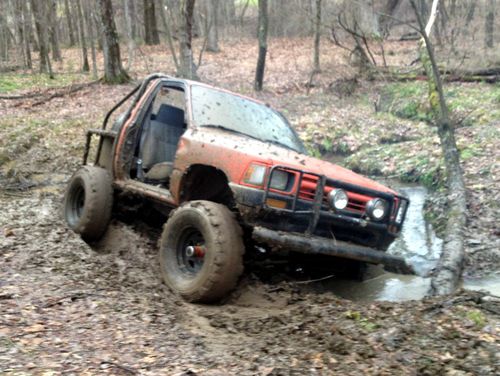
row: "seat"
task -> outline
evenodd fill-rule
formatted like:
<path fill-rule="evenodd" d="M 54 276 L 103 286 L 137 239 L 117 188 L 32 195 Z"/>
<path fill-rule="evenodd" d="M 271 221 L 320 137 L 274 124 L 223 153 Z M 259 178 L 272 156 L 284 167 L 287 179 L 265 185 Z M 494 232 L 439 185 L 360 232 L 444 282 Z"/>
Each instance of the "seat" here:
<path fill-rule="evenodd" d="M 179 140 L 185 130 L 183 110 L 166 104 L 162 104 L 156 116 L 152 116 L 151 120 L 145 125 L 141 136 L 139 157 L 142 161 L 142 168 L 145 173 L 144 177 L 149 180 L 162 181 L 166 181 L 173 169 L 173 163 Z"/>

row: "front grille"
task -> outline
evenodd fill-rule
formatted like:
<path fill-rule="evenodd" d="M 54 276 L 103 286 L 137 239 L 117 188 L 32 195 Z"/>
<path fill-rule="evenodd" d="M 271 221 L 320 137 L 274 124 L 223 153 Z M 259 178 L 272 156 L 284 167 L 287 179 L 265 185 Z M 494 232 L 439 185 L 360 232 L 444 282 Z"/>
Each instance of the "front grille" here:
<path fill-rule="evenodd" d="M 295 174 L 294 188 L 289 194 L 291 201 L 287 208 L 269 207 L 266 203 L 271 193 L 271 179 L 268 179 L 263 196 L 263 208 L 286 213 L 294 213 L 301 217 L 307 216 L 309 222 L 306 233 L 313 234 L 321 222 L 321 218 L 326 218 L 335 222 L 344 223 L 350 228 L 364 227 L 363 223 L 357 220 L 365 216 L 367 203 L 375 197 L 386 200 L 389 205 L 389 215 L 381 222 L 368 224 L 373 228 L 382 231 L 388 230 L 394 234 L 400 231 L 407 210 L 403 210 L 400 220 L 396 223 L 397 209 L 402 199 L 408 202 L 407 198 L 392 193 L 375 190 L 321 175 L 286 166 L 276 165 L 271 168 L 270 175 L 278 168 Z M 347 192 L 349 200 L 347 208 L 338 213 L 328 212 L 327 194 L 336 188 L 343 189 Z M 305 201 L 313 204 L 306 206 Z M 318 194 L 321 190 L 323 197 Z M 273 195 L 278 194 L 273 191 Z"/>
<path fill-rule="evenodd" d="M 301 199 L 309 201 L 313 201 L 315 196 L 317 184 L 318 184 L 318 177 L 313 175 L 304 174 L 302 180 L 300 188 L 299 197 Z M 348 196 L 349 200 L 346 210 L 354 212 L 357 214 L 365 212 L 367 202 L 373 198 L 368 196 L 362 195 L 352 192 L 347 191 Z M 323 200 L 323 204 L 329 206 L 328 199 L 327 197 L 329 192 L 336 188 L 335 187 L 327 186 L 326 185 Z"/>
<path fill-rule="evenodd" d="M 299 195 L 299 198 L 305 200 L 313 201 L 315 196 L 317 184 L 318 184 L 318 177 L 313 175 L 304 174 L 302 178 Z"/>

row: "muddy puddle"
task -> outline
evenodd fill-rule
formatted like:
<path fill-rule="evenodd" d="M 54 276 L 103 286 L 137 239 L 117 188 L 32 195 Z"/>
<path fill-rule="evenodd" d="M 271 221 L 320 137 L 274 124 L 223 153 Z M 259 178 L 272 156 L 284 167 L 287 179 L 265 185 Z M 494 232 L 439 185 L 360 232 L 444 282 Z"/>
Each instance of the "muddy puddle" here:
<path fill-rule="evenodd" d="M 443 241 L 436 235 L 431 226 L 425 219 L 423 215 L 423 207 L 428 193 L 425 187 L 418 186 L 405 186 L 397 185 L 396 189 L 407 196 L 411 202 L 401 235 L 391 246 L 388 253 L 404 257 L 413 267 L 418 274 L 414 276 L 401 275 L 385 272 L 381 266 L 370 266 L 369 274 L 374 276 L 362 282 L 349 280 L 332 279 L 322 282 L 323 287 L 344 298 L 356 301 L 372 301 L 376 300 L 397 301 L 417 300 L 424 298 L 430 286 L 430 273 L 436 265 L 441 253 Z M 473 290 L 483 290 L 500 297 L 500 273 L 476 279 L 463 279 L 462 288 Z"/>

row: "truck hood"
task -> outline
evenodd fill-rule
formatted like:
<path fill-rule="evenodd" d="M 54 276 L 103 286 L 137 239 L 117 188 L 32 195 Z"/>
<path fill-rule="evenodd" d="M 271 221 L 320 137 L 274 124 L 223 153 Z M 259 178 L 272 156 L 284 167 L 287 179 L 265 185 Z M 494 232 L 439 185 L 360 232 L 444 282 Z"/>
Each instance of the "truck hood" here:
<path fill-rule="evenodd" d="M 396 192 L 381 184 L 347 169 L 332 163 L 299 153 L 285 147 L 229 132 L 224 130 L 214 128 L 202 127 L 191 131 L 187 138 L 192 138 L 199 142 L 201 141 L 222 151 L 221 156 L 235 154 L 244 154 L 246 158 L 267 163 L 273 165 L 283 165 L 327 176 L 327 177 L 378 191 L 395 194 Z"/>

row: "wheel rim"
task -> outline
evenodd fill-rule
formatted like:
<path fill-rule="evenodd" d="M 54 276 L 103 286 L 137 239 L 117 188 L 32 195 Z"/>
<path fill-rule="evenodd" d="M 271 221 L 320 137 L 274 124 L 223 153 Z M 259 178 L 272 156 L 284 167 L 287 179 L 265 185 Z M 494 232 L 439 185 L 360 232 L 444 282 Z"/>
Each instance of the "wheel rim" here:
<path fill-rule="evenodd" d="M 78 222 L 82 215 L 84 210 L 85 200 L 85 189 L 81 186 L 77 186 L 73 191 L 71 195 L 70 194 L 67 216 L 68 223 L 73 227 Z"/>
<path fill-rule="evenodd" d="M 189 227 L 185 229 L 181 233 L 176 251 L 177 264 L 180 270 L 185 274 L 193 277 L 197 275 L 202 268 L 204 263 L 205 249 L 205 241 L 201 232 L 197 229 L 193 227 Z"/>

